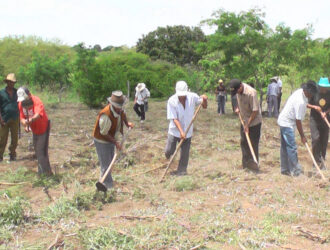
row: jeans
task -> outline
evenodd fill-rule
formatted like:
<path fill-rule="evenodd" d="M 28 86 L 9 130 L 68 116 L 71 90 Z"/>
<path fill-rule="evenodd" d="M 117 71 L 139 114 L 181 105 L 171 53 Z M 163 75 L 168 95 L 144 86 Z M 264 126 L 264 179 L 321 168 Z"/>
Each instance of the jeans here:
<path fill-rule="evenodd" d="M 217 97 L 218 107 L 217 112 L 220 114 L 225 114 L 225 96 L 218 95 Z"/>
<path fill-rule="evenodd" d="M 141 117 L 142 122 L 144 119 L 145 121 L 145 113 L 144 106 L 142 103 L 141 105 L 137 103 L 136 102 L 133 108 L 136 113 L 139 117 Z"/>
<path fill-rule="evenodd" d="M 298 176 L 302 171 L 301 166 L 298 161 L 297 150 L 297 148 L 295 140 L 295 134 L 294 129 L 288 127 L 284 127 L 280 126 L 281 140 L 280 159 L 281 157 L 281 173 L 284 174 L 290 174 L 294 176 Z"/>
<path fill-rule="evenodd" d="M 186 139 L 185 139 L 181 146 L 181 150 L 179 164 L 177 171 L 180 172 L 186 172 L 188 164 L 189 158 L 189 154 L 191 142 L 191 137 Z M 176 149 L 176 145 L 179 141 L 180 143 L 181 138 L 176 137 L 172 135 L 168 134 L 168 138 L 165 150 L 165 155 L 167 159 L 169 159 Z"/>

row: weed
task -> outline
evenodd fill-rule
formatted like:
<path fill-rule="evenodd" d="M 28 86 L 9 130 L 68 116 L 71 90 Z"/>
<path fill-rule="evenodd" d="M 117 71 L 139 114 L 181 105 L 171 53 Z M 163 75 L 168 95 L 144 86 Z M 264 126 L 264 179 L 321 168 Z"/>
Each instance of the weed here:
<path fill-rule="evenodd" d="M 1 178 L 5 179 L 8 182 L 18 183 L 19 182 L 33 181 L 36 177 L 36 174 L 33 172 L 24 167 L 20 167 L 15 170 L 9 169 L 8 171 L 1 175 Z"/>
<path fill-rule="evenodd" d="M 50 176 L 42 175 L 40 177 L 33 182 L 33 187 L 46 187 L 48 188 L 56 186 L 61 182 L 62 176 L 60 175 L 54 175 Z"/>
<path fill-rule="evenodd" d="M 101 227 L 94 229 L 90 230 L 86 229 L 80 230 L 78 234 L 83 246 L 87 249 L 108 249 L 112 248 L 119 249 L 135 249 L 135 244 L 134 239 L 130 236 L 118 232 L 111 227 Z"/>
<path fill-rule="evenodd" d="M 191 176 L 184 176 L 182 177 L 177 179 L 174 184 L 174 189 L 179 192 L 184 191 L 194 190 L 194 189 L 198 188 L 198 186 L 197 184 Z"/>
<path fill-rule="evenodd" d="M 143 199 L 147 196 L 146 195 L 143 191 L 142 189 L 138 188 L 134 188 L 133 195 L 132 194 L 133 198 L 138 199 Z"/>
<path fill-rule="evenodd" d="M 49 223 L 55 223 L 59 221 L 60 219 L 71 216 L 76 216 L 79 214 L 79 210 L 72 204 L 72 201 L 67 198 L 63 197 L 61 197 L 52 205 L 48 207 L 43 211 L 41 215 L 41 219 Z"/>
<path fill-rule="evenodd" d="M 3 228 L 1 225 L 0 230 L 0 246 L 5 243 L 9 242 L 12 238 L 12 234 L 8 227 L 3 226 Z"/>
<path fill-rule="evenodd" d="M 20 197 L 16 197 L 15 199 L 11 199 L 5 202 L 4 201 L 0 201 L 0 225 L 9 225 L 11 224 L 18 225 L 22 224 L 25 220 L 26 219 L 25 214 L 25 212 L 30 206 L 29 202 L 24 200 Z"/>

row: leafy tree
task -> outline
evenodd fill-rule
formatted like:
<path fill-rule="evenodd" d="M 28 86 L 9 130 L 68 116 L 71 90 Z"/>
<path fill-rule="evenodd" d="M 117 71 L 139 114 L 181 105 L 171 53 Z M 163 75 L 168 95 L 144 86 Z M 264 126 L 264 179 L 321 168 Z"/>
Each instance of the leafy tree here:
<path fill-rule="evenodd" d="M 136 52 L 141 52 L 150 56 L 151 59 L 155 60 L 159 59 L 167 61 L 173 63 L 181 65 L 190 64 L 190 63 L 197 64 L 201 56 L 196 49 L 196 44 L 200 42 L 205 42 L 206 40 L 205 36 L 202 30 L 198 27 L 191 28 L 186 26 L 179 25 L 181 26 L 175 26 L 159 27 L 154 31 L 149 33 L 145 36 L 138 40 L 136 48 Z"/>

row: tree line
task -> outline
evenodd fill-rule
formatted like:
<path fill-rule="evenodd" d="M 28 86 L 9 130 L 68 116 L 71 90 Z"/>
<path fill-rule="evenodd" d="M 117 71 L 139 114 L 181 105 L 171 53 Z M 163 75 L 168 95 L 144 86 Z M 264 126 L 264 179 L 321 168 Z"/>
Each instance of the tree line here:
<path fill-rule="evenodd" d="M 97 106 L 108 96 L 110 91 L 117 89 L 128 90 L 127 82 L 130 81 L 130 91 L 134 91 L 135 83 L 144 81 L 154 97 L 165 97 L 173 93 L 175 82 L 180 79 L 188 82 L 190 88 L 196 91 L 212 91 L 218 79 L 222 78 L 225 82 L 232 78 L 238 78 L 246 82 L 253 82 L 262 97 L 270 78 L 275 75 L 283 76 L 293 89 L 304 81 L 330 75 L 330 38 L 324 39 L 312 39 L 313 27 L 309 25 L 303 29 L 293 30 L 282 23 L 273 29 L 264 20 L 265 14 L 257 8 L 237 13 L 219 10 L 214 13 L 211 18 L 202 21 L 200 25 L 207 25 L 213 28 L 214 32 L 209 35 L 205 35 L 200 27 L 175 26 L 159 27 L 155 30 L 141 37 L 134 48 L 108 46 L 102 49 L 100 45 L 96 45 L 88 47 L 82 43 L 71 47 L 64 45 L 59 41 L 45 41 L 36 37 L 6 37 L 0 40 L 0 75 L 4 77 L 8 72 L 15 72 L 22 83 L 53 91 L 66 87 L 74 89 L 79 95 L 83 102 L 90 106 Z"/>

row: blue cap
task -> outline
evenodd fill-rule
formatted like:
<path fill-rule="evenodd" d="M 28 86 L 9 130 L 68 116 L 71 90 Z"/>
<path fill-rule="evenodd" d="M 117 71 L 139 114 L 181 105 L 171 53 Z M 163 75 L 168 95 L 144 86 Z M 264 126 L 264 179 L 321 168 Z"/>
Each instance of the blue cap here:
<path fill-rule="evenodd" d="M 330 87 L 329 79 L 325 77 L 326 78 L 320 78 L 320 81 L 319 79 L 318 85 L 321 87 Z"/>

